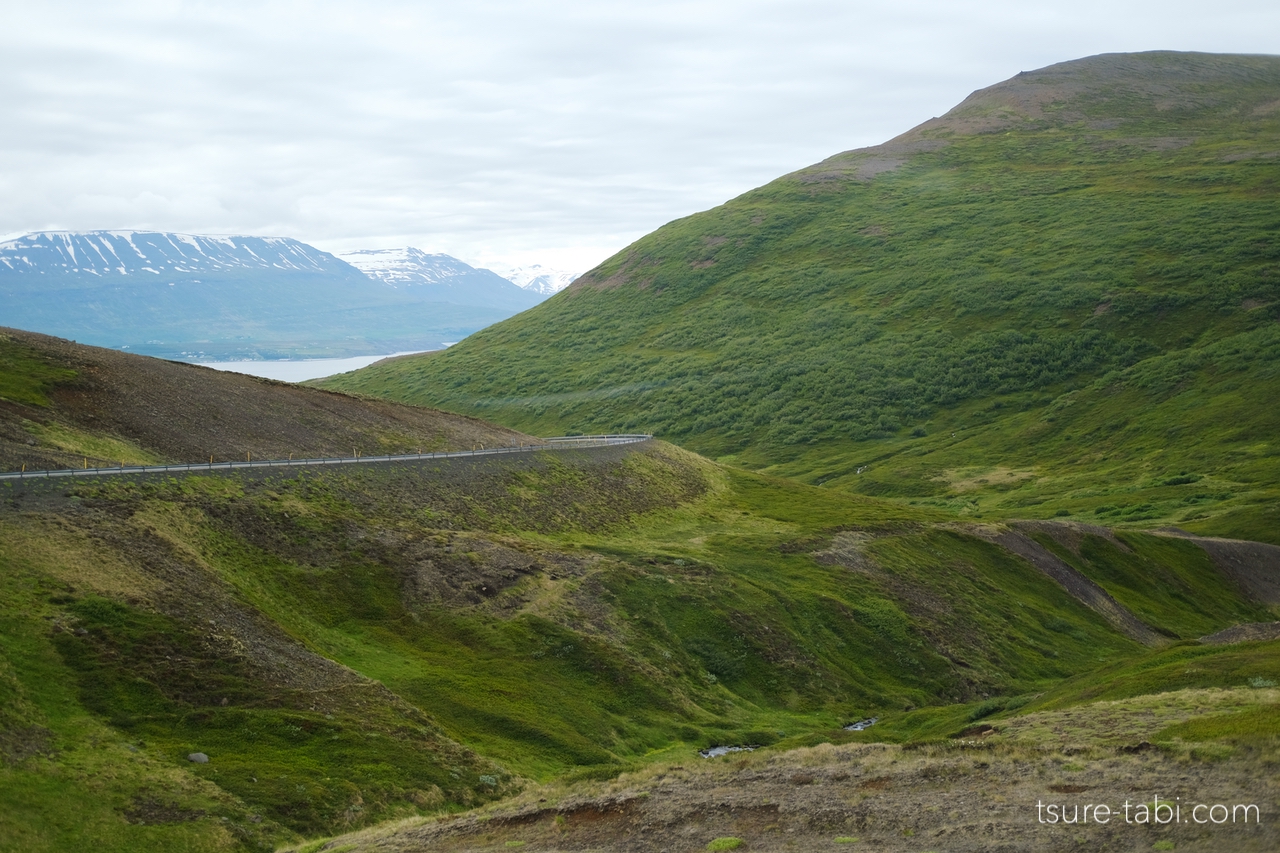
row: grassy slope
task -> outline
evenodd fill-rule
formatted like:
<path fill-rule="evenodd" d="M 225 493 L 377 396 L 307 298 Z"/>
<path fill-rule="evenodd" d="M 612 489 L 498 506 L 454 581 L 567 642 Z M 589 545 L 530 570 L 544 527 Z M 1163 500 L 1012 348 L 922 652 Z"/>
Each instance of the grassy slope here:
<path fill-rule="evenodd" d="M 649 430 L 712 457 L 846 490 L 923 501 L 970 516 L 1106 516 L 1114 523 L 1174 521 L 1276 541 L 1274 514 L 1278 476 L 1273 438 L 1280 428 L 1271 400 L 1280 389 L 1280 221 L 1277 217 L 1280 58 L 1165 54 L 1092 58 L 1020 76 L 976 95 L 946 116 L 880 148 L 844 154 L 658 230 L 602 264 L 567 292 L 432 357 L 402 360 L 329 380 L 325 385 L 468 412 L 533 432 Z"/>
<path fill-rule="evenodd" d="M 195 849 L 245 848 L 425 810 L 460 807 L 497 796 L 519 776 L 546 779 L 569 772 L 606 773 L 717 743 L 859 739 L 837 731 L 849 719 L 881 714 L 890 740 L 951 733 L 989 697 L 1037 693 L 1103 665 L 1121 666 L 1148 654 L 1031 567 L 938 514 L 717 466 L 665 444 L 636 453 L 623 449 L 427 468 L 386 466 L 316 474 L 105 481 L 23 492 L 7 487 L 1 521 L 3 667 L 5 764 L 0 814 L 48 849 L 68 849 L 80 837 L 108 850 L 170 847 L 189 837 Z M 1080 568 L 1133 600 L 1151 624 L 1181 638 L 1272 614 L 1240 598 L 1195 548 L 1134 534 L 1125 553 L 1100 542 L 1081 549 Z M 1133 577 L 1133 569 L 1159 564 L 1168 576 Z M 213 757 L 209 765 L 189 765 L 183 758 L 196 749 Z M 327 671 L 313 653 L 351 668 Z"/>
<path fill-rule="evenodd" d="M 31 470 L 176 462 L 254 459 L 396 453 L 529 443 L 535 439 L 488 423 L 423 408 L 353 398 L 273 381 L 88 346 L 29 332 L 0 329 L 0 471 Z"/>

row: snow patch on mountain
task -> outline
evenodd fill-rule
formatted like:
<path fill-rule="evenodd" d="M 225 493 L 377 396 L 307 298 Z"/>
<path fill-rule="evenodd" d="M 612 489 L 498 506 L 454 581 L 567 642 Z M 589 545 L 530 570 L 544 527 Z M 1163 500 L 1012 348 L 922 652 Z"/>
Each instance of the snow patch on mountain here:
<path fill-rule="evenodd" d="M 537 264 L 518 267 L 507 267 L 495 266 L 494 271 L 511 282 L 527 290 L 549 296 L 567 287 L 577 278 L 579 274 L 554 269 Z"/>
<path fill-rule="evenodd" d="M 437 253 L 428 253 L 413 247 L 389 249 L 358 250 L 338 253 L 338 257 L 371 277 L 396 288 L 421 284 L 433 284 L 448 283 L 452 279 L 477 273 L 477 269 L 449 255 Z"/>
<path fill-rule="evenodd" d="M 38 274 L 61 273 L 103 276 L 126 276 L 141 272 L 155 274 L 212 272 L 273 269 L 317 273 L 350 272 L 346 265 L 329 254 L 301 242 L 287 238 L 236 236 L 215 237 L 148 231 L 93 231 L 89 232 L 43 231 L 0 242 L 0 272 Z"/>
<path fill-rule="evenodd" d="M 489 269 L 476 268 L 447 254 L 429 253 L 413 247 L 356 250 L 339 253 L 338 257 L 372 279 L 415 298 L 492 308 L 508 308 L 518 311 L 532 306 L 542 299 L 541 293 L 523 289 Z"/>

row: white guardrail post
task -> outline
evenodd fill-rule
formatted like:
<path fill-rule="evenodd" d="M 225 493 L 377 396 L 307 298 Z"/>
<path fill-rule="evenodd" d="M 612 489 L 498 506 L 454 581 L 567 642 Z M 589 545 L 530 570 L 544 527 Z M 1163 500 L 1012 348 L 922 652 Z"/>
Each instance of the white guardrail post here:
<path fill-rule="evenodd" d="M 367 457 L 344 457 L 297 460 L 291 457 L 287 459 L 236 462 L 228 459 L 227 469 L 267 467 L 291 467 L 319 465 L 432 460 L 491 454 L 619 445 L 642 442 L 653 438 L 652 434 L 618 434 L 614 435 L 564 436 L 543 439 L 543 444 L 514 446 L 456 451 L 432 451 L 425 455 L 421 453 Z M 208 463 L 197 463 L 109 468 L 75 468 L 26 471 L 0 473 L 0 480 L 22 480 L 39 477 L 46 479 L 55 477 L 158 473 L 176 471 L 188 472 L 221 470 L 221 463 L 215 463 L 211 457 Z"/>

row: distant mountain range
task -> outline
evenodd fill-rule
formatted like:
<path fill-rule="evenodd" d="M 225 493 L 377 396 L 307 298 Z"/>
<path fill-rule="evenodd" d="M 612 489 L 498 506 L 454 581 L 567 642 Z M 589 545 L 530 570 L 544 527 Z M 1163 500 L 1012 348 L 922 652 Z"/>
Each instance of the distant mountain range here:
<path fill-rule="evenodd" d="M 518 311 L 531 307 L 541 301 L 543 291 L 527 289 L 487 269 L 478 269 L 446 254 L 432 254 L 413 247 L 394 249 L 360 250 L 338 253 L 338 257 L 372 278 L 399 290 L 412 291 L 418 296 L 435 301 L 506 307 Z"/>
<path fill-rule="evenodd" d="M 494 270 L 508 280 L 525 289 L 548 296 L 566 288 L 577 278 L 578 274 L 553 269 L 537 264 L 528 266 L 511 268 L 505 267 Z"/>
<path fill-rule="evenodd" d="M 411 247 L 395 249 L 341 251 L 337 256 L 371 276 L 394 286 L 437 285 L 447 288 L 444 292 L 452 293 L 462 290 L 473 295 L 498 286 L 495 278 L 514 284 L 531 293 L 548 296 L 567 288 L 579 275 L 537 264 L 518 267 L 496 265 L 494 269 L 476 268 L 446 254 L 433 254 Z M 527 307 L 541 300 L 536 299 L 531 302 L 516 301 L 522 307 Z"/>
<path fill-rule="evenodd" d="M 244 236 L 216 237 L 141 231 L 45 232 L 0 243 L 0 324 L 100 345 L 171 358 L 262 358 L 344 356 L 439 348 L 542 301 L 542 291 L 522 288 L 489 270 L 477 269 L 447 255 L 429 254 L 413 248 L 349 252 L 340 258 L 293 239 Z"/>

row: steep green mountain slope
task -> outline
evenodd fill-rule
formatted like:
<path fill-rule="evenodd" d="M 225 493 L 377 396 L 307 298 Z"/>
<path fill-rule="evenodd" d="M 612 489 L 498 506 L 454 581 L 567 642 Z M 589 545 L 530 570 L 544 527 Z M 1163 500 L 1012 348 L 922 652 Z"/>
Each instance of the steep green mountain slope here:
<path fill-rule="evenodd" d="M 1092 57 L 1030 72 L 976 93 L 955 109 L 881 146 L 841 154 L 702 213 L 670 223 L 621 252 L 541 306 L 481 332 L 443 353 L 397 361 L 328 380 L 325 385 L 474 414 L 531 432 L 646 430 L 716 458 L 841 489 L 931 503 L 965 515 L 1101 517 L 1111 523 L 1174 521 L 1276 541 L 1280 380 L 1280 57 L 1160 53 Z"/>

